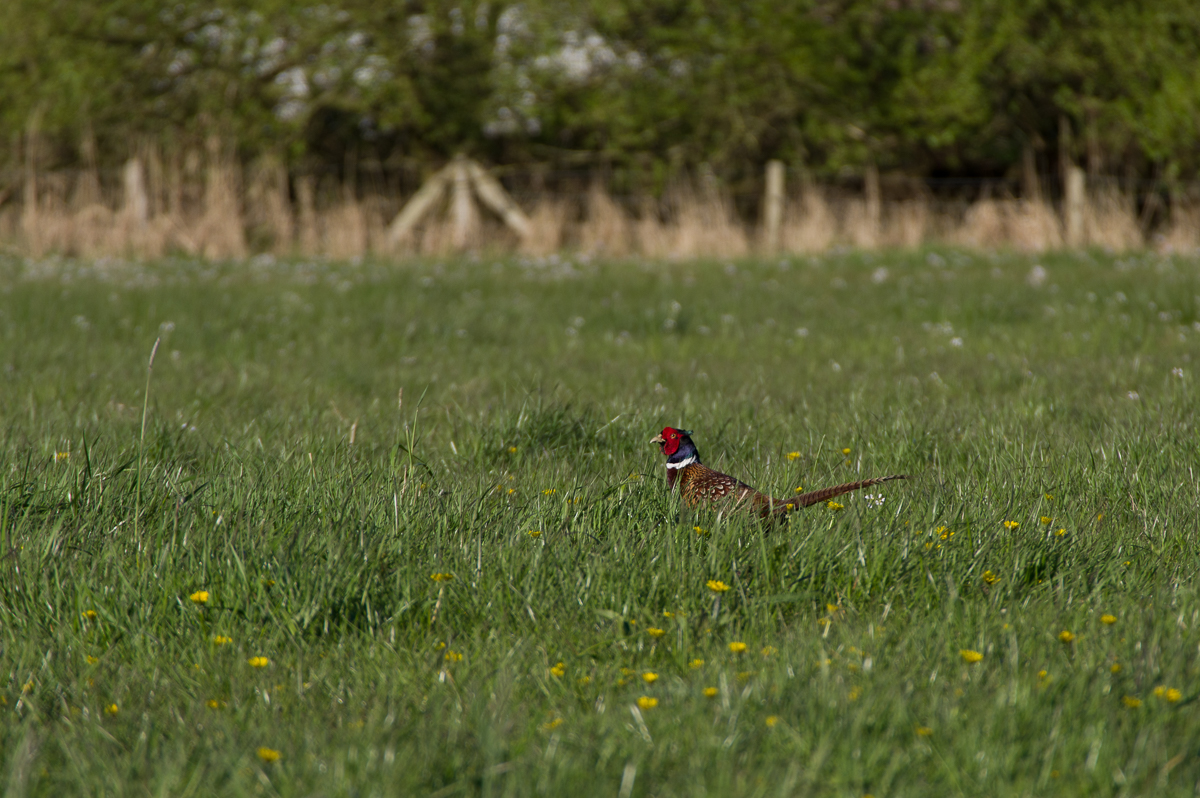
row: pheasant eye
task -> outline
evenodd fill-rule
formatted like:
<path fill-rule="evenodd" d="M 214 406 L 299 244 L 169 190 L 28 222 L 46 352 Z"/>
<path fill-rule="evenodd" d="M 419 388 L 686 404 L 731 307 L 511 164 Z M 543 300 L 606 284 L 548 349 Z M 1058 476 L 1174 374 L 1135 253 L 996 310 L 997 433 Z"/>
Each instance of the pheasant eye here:
<path fill-rule="evenodd" d="M 678 436 L 674 433 L 673 433 L 669 436 L 673 439 L 674 439 Z"/>

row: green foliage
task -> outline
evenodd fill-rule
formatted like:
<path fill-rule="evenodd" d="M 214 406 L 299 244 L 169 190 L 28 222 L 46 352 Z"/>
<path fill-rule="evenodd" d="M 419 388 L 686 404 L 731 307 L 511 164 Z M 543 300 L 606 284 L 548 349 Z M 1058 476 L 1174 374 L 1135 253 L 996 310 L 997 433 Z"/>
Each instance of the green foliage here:
<path fill-rule="evenodd" d="M 731 263 L 440 262 L 393 264 L 0 262 L 7 300 L 0 309 L 0 547 L 0 779 L 22 795 L 133 791 L 322 794 L 346 789 L 398 794 L 611 792 L 631 778 L 634 794 L 878 794 L 940 792 L 1112 794 L 1191 791 L 1200 771 L 1187 746 L 1200 735 L 1196 701 L 1198 633 L 1194 359 L 1200 285 L 1195 259 L 1058 254 L 1041 260 L 1047 279 L 1031 281 L 1029 257 L 950 252 Z M 692 428 L 705 460 L 777 495 L 872 474 L 906 472 L 914 479 L 800 514 L 767 531 L 748 519 L 683 512 L 666 490 L 651 435 L 667 423 Z M 144 445 L 139 444 L 147 352 L 159 335 Z M 138 449 L 144 454 L 139 530 L 134 533 Z"/>
<path fill-rule="evenodd" d="M 627 182 L 658 186 L 664 175 L 705 164 L 728 181 L 757 177 L 765 159 L 781 158 L 826 175 L 859 172 L 867 163 L 916 175 L 950 171 L 1000 176 L 1019 167 L 1023 148 L 1033 146 L 1048 167 L 1053 153 L 1098 158 L 1100 167 L 1192 178 L 1198 168 L 1200 21 L 1189 0 L 1154 3 L 973 0 L 922 5 L 879 0 L 723 3 L 700 0 L 422 4 L 368 0 L 243 0 L 219 3 L 157 0 L 13 0 L 0 9 L 0 128 L 4 141 L 33 128 L 52 142 L 62 163 L 95 138 L 103 162 L 114 163 L 145 138 L 193 145 L 215 134 L 236 143 L 244 157 L 287 154 L 295 167 L 341 170 L 347 158 L 371 155 L 389 166 L 429 167 L 462 150 L 499 163 L 558 163 L 614 166 Z M 1075 134 L 1060 142 L 1060 118 Z"/>

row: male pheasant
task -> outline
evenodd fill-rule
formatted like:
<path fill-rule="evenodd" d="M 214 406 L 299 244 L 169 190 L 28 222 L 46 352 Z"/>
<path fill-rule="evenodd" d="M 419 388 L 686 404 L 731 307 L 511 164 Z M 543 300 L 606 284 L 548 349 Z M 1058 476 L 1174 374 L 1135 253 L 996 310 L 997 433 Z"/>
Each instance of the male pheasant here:
<path fill-rule="evenodd" d="M 701 463 L 698 451 L 690 436 L 691 432 L 668 427 L 649 442 L 658 444 L 666 458 L 668 488 L 673 490 L 678 486 L 680 495 L 689 507 L 707 505 L 731 510 L 744 509 L 765 518 L 783 515 L 796 509 L 824 502 L 842 494 L 898 479 L 908 479 L 906 475 L 893 475 L 846 483 L 797 495 L 787 499 L 778 499 L 762 493 L 733 477 L 714 470 Z"/>

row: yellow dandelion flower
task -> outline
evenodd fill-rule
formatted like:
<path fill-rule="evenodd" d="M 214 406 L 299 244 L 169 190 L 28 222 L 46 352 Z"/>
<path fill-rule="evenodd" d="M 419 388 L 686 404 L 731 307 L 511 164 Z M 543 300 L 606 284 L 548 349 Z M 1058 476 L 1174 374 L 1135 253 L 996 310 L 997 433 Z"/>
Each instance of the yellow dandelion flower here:
<path fill-rule="evenodd" d="M 441 641 L 434 645 L 435 650 L 442 650 L 442 649 L 446 648 L 446 643 Z"/>
<path fill-rule="evenodd" d="M 933 729 L 929 727 L 925 726 L 917 726 L 915 729 L 915 733 L 919 736 L 924 737 L 930 737 L 933 733 Z"/>
<path fill-rule="evenodd" d="M 986 570 L 983 575 L 982 578 L 985 583 L 989 585 L 995 584 L 999 582 L 1001 578 L 991 570 Z"/>
<path fill-rule="evenodd" d="M 208 603 L 210 593 L 207 591 L 201 590 L 190 595 L 189 598 L 193 603 L 200 605 Z"/>
<path fill-rule="evenodd" d="M 546 496 L 552 495 L 556 493 L 556 489 L 550 488 L 551 489 L 546 489 L 542 491 L 543 495 L 548 495 Z"/>
<path fill-rule="evenodd" d="M 281 753 L 277 750 L 265 747 L 261 747 L 257 749 L 257 755 L 259 759 L 265 763 L 272 763 L 278 761 L 281 757 Z"/>
<path fill-rule="evenodd" d="M 1160 685 L 1155 687 L 1152 692 L 1155 697 L 1161 698 L 1165 695 L 1166 689 L 1165 687 Z"/>
<path fill-rule="evenodd" d="M 729 590 L 731 587 L 722 581 L 716 580 L 708 580 L 706 583 L 707 588 L 715 593 L 722 593 Z"/>
<path fill-rule="evenodd" d="M 977 651 L 966 649 L 960 650 L 960 655 L 965 662 L 969 664 L 974 664 L 980 662 L 983 658 L 983 654 Z"/>
<path fill-rule="evenodd" d="M 1041 516 L 1039 520 L 1042 525 L 1051 525 L 1052 519 L 1048 516 Z"/>
<path fill-rule="evenodd" d="M 515 489 L 511 488 L 507 490 L 507 495 L 511 495 L 515 493 L 516 491 Z"/>
<path fill-rule="evenodd" d="M 1107 625 L 1111 625 L 1116 623 L 1117 619 L 1114 615 L 1108 614 L 1103 614 L 1100 618 L 1101 622 Z"/>
<path fill-rule="evenodd" d="M 232 638 L 227 636 L 217 635 L 213 639 L 213 643 L 218 646 L 221 646 L 229 644 L 232 642 Z"/>
<path fill-rule="evenodd" d="M 1121 663 L 1114 663 L 1110 668 L 1110 672 L 1114 674 L 1119 673 L 1122 669 Z"/>
<path fill-rule="evenodd" d="M 86 655 L 85 660 L 87 664 L 96 664 L 99 660 L 95 657 L 91 655 Z"/>
<path fill-rule="evenodd" d="M 830 623 L 830 619 L 822 617 L 822 618 L 818 619 L 817 623 L 821 626 L 825 626 Z"/>
<path fill-rule="evenodd" d="M 1067 532 L 1065 528 L 1060 528 L 1055 532 L 1055 536 L 1060 537 L 1066 536 Z"/>
<path fill-rule="evenodd" d="M 779 721 L 779 717 L 774 715 L 770 715 L 765 720 L 765 725 L 768 727 L 774 727 Z"/>
<path fill-rule="evenodd" d="M 658 699 L 648 696 L 642 696 L 637 699 L 637 706 L 643 710 L 648 710 L 654 708 L 658 705 Z"/>
<path fill-rule="evenodd" d="M 1181 700 L 1182 694 L 1180 690 L 1175 688 L 1168 688 L 1165 693 L 1165 697 L 1168 702 L 1175 703 Z"/>
<path fill-rule="evenodd" d="M 276 582 L 274 579 L 262 579 L 262 585 L 266 587 L 271 587 L 275 586 Z"/>
<path fill-rule="evenodd" d="M 797 451 L 787 453 L 787 458 L 789 461 L 793 461 L 797 459 L 801 456 L 801 453 Z"/>
<path fill-rule="evenodd" d="M 453 650 L 447 650 L 444 656 L 444 660 L 448 662 L 460 662 L 463 658 L 463 654 L 456 652 Z"/>
<path fill-rule="evenodd" d="M 840 511 L 844 509 L 844 505 L 841 504 L 835 501 L 830 501 L 826 503 L 828 508 L 829 509 L 835 512 Z"/>
<path fill-rule="evenodd" d="M 1059 633 L 1058 638 L 1064 643 L 1071 643 L 1076 639 L 1076 635 L 1068 630 L 1064 630 Z"/>
<path fill-rule="evenodd" d="M 835 613 L 840 609 L 840 605 L 835 604 L 831 603 L 826 603 L 826 610 L 830 613 Z"/>
<path fill-rule="evenodd" d="M 860 697 L 862 693 L 862 689 L 858 686 L 854 686 L 849 692 L 848 697 L 850 701 L 856 701 Z"/>
<path fill-rule="evenodd" d="M 803 486 L 797 486 L 794 491 L 794 492 L 798 494 L 803 492 L 804 488 Z"/>
<path fill-rule="evenodd" d="M 706 530 L 699 526 L 694 526 L 693 529 L 696 535 L 700 536 L 704 536 L 708 534 L 707 530 Z"/>
<path fill-rule="evenodd" d="M 113 716 L 117 715 L 119 711 L 119 707 L 116 703 L 112 703 L 107 705 L 104 710 L 106 714 Z"/>
<path fill-rule="evenodd" d="M 747 681 L 755 675 L 756 671 L 742 671 L 737 673 L 737 679 L 742 682 Z"/>
<path fill-rule="evenodd" d="M 249 665 L 255 668 L 263 668 L 270 664 L 269 658 L 262 656 L 256 656 L 248 659 L 247 661 Z"/>
<path fill-rule="evenodd" d="M 1097 521 L 1103 520 L 1104 516 L 1102 512 L 1097 514 Z"/>
<path fill-rule="evenodd" d="M 1048 673 L 1045 669 L 1038 671 L 1037 676 L 1039 680 L 1043 680 L 1048 677 Z"/>
<path fill-rule="evenodd" d="M 713 686 L 703 688 L 703 695 L 708 698 L 713 698 L 717 696 L 719 692 L 717 687 Z"/>
<path fill-rule="evenodd" d="M 1044 493 L 1044 499 L 1047 501 L 1052 501 L 1054 500 L 1054 496 L 1052 494 L 1048 493 Z"/>
<path fill-rule="evenodd" d="M 447 582 L 453 580 L 456 576 L 452 573 L 444 573 L 438 572 L 430 575 L 431 580 L 441 583 L 442 582 Z"/>
<path fill-rule="evenodd" d="M 89 609 L 83 612 L 82 615 L 85 619 L 92 620 L 97 618 L 97 611 Z"/>
<path fill-rule="evenodd" d="M 1135 697 L 1129 696 L 1124 696 L 1122 700 L 1126 707 L 1133 709 L 1139 708 L 1142 704 L 1141 700 Z"/>
<path fill-rule="evenodd" d="M 220 708 L 221 702 L 216 699 L 211 699 L 206 702 L 207 707 L 215 710 Z"/>
<path fill-rule="evenodd" d="M 842 453 L 845 457 L 845 455 L 849 455 L 851 452 L 851 448 L 847 447 L 842 449 Z"/>
<path fill-rule="evenodd" d="M 590 676 L 584 676 L 577 679 L 577 684 L 581 686 L 585 686 L 591 683 L 592 680 Z"/>
<path fill-rule="evenodd" d="M 728 648 L 731 653 L 737 654 L 745 652 L 747 649 L 747 645 L 743 642 L 736 641 L 728 643 Z"/>
<path fill-rule="evenodd" d="M 664 610 L 663 613 L 663 617 L 669 619 L 673 618 L 675 614 L 674 612 Z"/>
<path fill-rule="evenodd" d="M 648 634 L 652 637 L 657 638 L 663 636 L 666 632 L 660 628 L 651 627 L 646 630 Z"/>
<path fill-rule="evenodd" d="M 63 460 L 68 460 L 70 457 L 70 452 L 68 451 L 61 452 L 55 451 L 53 458 L 56 463 Z"/>
<path fill-rule="evenodd" d="M 689 662 L 689 669 L 695 670 L 703 667 L 705 663 L 705 660 L 697 658 Z"/>
<path fill-rule="evenodd" d="M 528 536 L 534 539 L 538 538 L 543 533 L 539 530 L 531 530 L 527 532 Z"/>
<path fill-rule="evenodd" d="M 562 718 L 555 718 L 542 725 L 543 730 L 550 731 L 557 728 L 563 724 L 564 722 Z"/>
<path fill-rule="evenodd" d="M 1019 527 L 1019 522 L 1010 520 L 1005 520 L 1002 525 L 1007 529 L 1011 530 Z"/>
<path fill-rule="evenodd" d="M 560 678 L 565 674 L 566 668 L 565 663 L 560 661 L 550 668 L 551 675 Z"/>
<path fill-rule="evenodd" d="M 643 681 L 648 684 L 652 684 L 659 679 L 658 674 L 651 672 L 643 672 L 642 677 Z"/>
<path fill-rule="evenodd" d="M 770 657 L 777 653 L 777 648 L 768 645 L 762 648 L 761 653 L 763 657 Z"/>
<path fill-rule="evenodd" d="M 518 450 L 516 446 L 510 446 L 507 451 L 511 454 L 515 454 Z"/>

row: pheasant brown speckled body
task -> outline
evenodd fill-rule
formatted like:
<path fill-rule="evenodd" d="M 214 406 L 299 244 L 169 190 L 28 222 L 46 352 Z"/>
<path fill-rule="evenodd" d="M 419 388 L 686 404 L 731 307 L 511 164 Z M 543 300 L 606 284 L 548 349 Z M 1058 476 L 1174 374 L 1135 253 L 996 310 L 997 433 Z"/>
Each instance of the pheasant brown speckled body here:
<path fill-rule="evenodd" d="M 706 506 L 724 510 L 744 509 L 765 518 L 782 515 L 797 509 L 827 501 L 839 495 L 893 480 L 908 478 L 903 475 L 893 475 L 842 484 L 797 495 L 788 499 L 777 499 L 761 492 L 733 477 L 714 470 L 703 464 L 688 431 L 667 427 L 650 442 L 659 444 L 666 457 L 668 488 L 677 491 L 689 507 Z"/>

